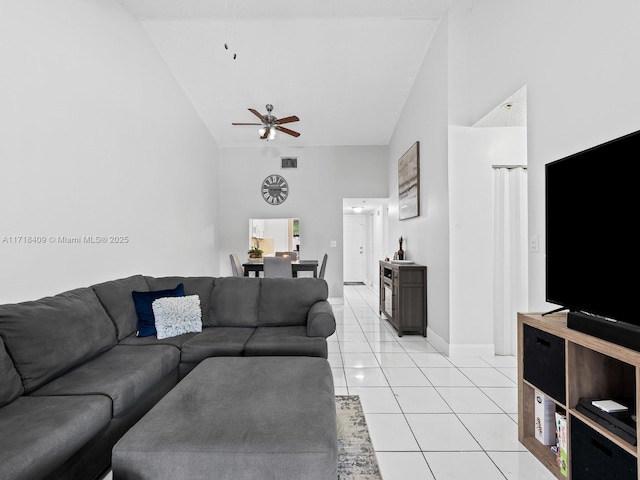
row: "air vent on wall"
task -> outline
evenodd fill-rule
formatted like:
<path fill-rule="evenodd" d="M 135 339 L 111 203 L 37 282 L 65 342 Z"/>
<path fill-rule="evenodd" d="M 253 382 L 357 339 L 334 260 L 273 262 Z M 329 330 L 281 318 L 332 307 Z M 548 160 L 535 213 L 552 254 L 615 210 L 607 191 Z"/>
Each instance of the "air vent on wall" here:
<path fill-rule="evenodd" d="M 281 157 L 281 169 L 297 168 L 297 157 Z"/>

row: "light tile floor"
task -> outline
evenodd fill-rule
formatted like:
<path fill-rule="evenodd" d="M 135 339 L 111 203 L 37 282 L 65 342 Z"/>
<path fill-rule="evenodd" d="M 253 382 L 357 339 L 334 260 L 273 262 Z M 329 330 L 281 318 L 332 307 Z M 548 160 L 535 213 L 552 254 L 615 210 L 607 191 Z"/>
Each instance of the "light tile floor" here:
<path fill-rule="evenodd" d="M 425 338 L 419 335 L 398 336 L 388 321 L 379 315 L 377 292 L 372 287 L 344 285 L 344 304 L 333 304 L 337 325 L 336 333 L 329 338 L 329 361 L 332 367 L 337 395 L 359 395 L 384 480 L 450 480 L 476 478 L 487 480 L 551 480 L 556 478 L 517 441 L 517 385 L 516 358 L 512 356 L 450 359 L 437 351 Z"/>

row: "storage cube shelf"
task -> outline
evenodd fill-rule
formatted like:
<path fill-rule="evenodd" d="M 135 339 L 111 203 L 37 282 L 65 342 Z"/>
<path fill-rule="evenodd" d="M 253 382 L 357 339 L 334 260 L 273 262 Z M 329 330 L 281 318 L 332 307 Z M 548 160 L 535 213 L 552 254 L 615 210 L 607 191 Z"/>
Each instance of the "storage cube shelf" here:
<path fill-rule="evenodd" d="M 518 434 L 520 442 L 559 479 L 576 480 L 602 478 L 595 476 L 600 467 L 606 468 L 606 461 L 618 463 L 625 462 L 633 467 L 625 469 L 623 474 L 617 474 L 616 479 L 637 479 L 638 465 L 638 448 L 575 409 L 581 398 L 633 399 L 631 407 L 637 413 L 640 381 L 640 353 L 568 328 L 565 314 L 546 315 L 518 313 Z M 549 446 L 544 445 L 535 438 L 535 390 L 540 391 L 554 402 L 556 410 L 566 414 L 568 431 L 568 477 L 563 476 L 556 462 L 556 456 Z M 571 437 L 571 429 L 578 419 L 595 440 L 588 444 L 595 447 L 597 451 L 592 455 L 584 451 L 587 445 Z M 583 458 L 589 458 L 592 462 L 599 454 L 602 458 L 595 465 L 585 466 Z M 574 457 L 580 464 L 573 465 Z"/>

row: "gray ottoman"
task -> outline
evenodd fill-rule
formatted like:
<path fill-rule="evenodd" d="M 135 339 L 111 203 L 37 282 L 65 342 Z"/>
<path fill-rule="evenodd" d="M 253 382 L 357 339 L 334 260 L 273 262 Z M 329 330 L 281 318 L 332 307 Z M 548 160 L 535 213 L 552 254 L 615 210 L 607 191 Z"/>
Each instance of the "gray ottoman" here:
<path fill-rule="evenodd" d="M 215 479 L 241 480 L 290 479 L 337 480 L 337 434 L 334 389 L 330 366 L 325 358 L 288 357 L 217 357 L 204 360 L 122 437 L 113 448 L 112 465 L 114 479 L 180 480 Z"/>

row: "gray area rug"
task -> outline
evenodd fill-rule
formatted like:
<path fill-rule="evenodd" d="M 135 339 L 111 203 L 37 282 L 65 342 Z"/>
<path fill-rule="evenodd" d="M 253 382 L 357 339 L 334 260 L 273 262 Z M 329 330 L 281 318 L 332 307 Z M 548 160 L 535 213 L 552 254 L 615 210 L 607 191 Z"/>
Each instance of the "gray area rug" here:
<path fill-rule="evenodd" d="M 360 401 L 359 396 L 355 395 L 336 396 L 337 429 L 338 437 L 338 480 L 382 480 L 376 456 L 369 433 Z"/>

